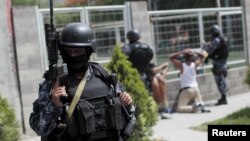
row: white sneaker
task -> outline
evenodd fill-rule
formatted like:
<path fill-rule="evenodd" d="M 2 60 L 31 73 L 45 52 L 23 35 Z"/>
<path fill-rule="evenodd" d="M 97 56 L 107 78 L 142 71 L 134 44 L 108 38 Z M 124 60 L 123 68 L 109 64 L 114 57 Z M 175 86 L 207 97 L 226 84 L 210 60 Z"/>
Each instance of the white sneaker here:
<path fill-rule="evenodd" d="M 161 114 L 160 112 L 161 119 L 172 119 L 173 118 L 171 114 L 162 112 Z"/>

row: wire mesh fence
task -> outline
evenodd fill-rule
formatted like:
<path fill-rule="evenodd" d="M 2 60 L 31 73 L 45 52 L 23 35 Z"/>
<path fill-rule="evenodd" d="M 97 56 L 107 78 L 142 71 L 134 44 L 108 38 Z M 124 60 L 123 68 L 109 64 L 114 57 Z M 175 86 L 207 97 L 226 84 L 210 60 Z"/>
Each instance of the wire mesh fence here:
<path fill-rule="evenodd" d="M 230 61 L 240 61 L 244 60 L 244 25 L 242 21 L 243 17 L 241 7 L 232 7 L 230 8 L 215 8 L 189 9 L 175 10 L 153 11 L 148 12 L 150 19 L 152 29 L 151 33 L 153 41 L 153 45 L 155 48 L 156 64 L 161 64 L 168 61 L 168 54 L 179 51 L 185 48 L 195 48 L 193 49 L 201 48 L 202 42 L 211 40 L 208 32 L 211 25 L 216 24 L 221 25 L 224 35 L 229 39 L 230 51 Z M 126 26 L 127 22 L 125 9 L 126 7 L 122 5 L 118 6 L 105 6 L 69 8 L 61 8 L 55 9 L 55 23 L 58 31 L 60 32 L 65 25 L 72 22 L 82 22 L 90 25 L 94 29 L 98 46 L 97 51 L 92 57 L 93 60 L 102 63 L 108 62 L 113 53 L 113 48 L 120 43 L 125 43 Z M 43 54 L 47 55 L 46 47 L 44 41 L 44 28 L 41 28 L 43 24 L 49 22 L 49 10 L 41 9 L 42 20 L 40 22 L 41 37 L 43 49 L 44 50 Z M 46 56 L 45 58 L 45 66 L 47 66 Z M 174 68 L 170 68 L 170 71 L 176 70 Z"/>
<path fill-rule="evenodd" d="M 215 24 L 221 25 L 223 33 L 228 39 L 229 43 L 230 53 L 229 60 L 232 61 L 244 60 L 244 35 L 242 19 L 242 15 L 241 8 L 208 8 L 206 9 L 178 10 L 159 11 L 149 12 L 153 30 L 152 34 L 154 41 L 156 56 L 156 60 L 157 64 L 161 64 L 169 61 L 167 56 L 171 53 L 176 52 L 182 50 L 186 48 L 192 48 L 196 49 L 202 47 L 203 42 L 209 42 L 211 39 L 211 35 L 209 32 L 210 27 Z M 170 68 L 170 71 L 176 69 L 174 68 Z"/>
<path fill-rule="evenodd" d="M 124 6 L 94 6 L 92 7 L 88 7 L 84 8 L 80 7 L 74 8 L 60 8 L 54 9 L 54 22 L 56 26 L 58 32 L 60 33 L 63 27 L 69 23 L 76 22 L 80 22 L 85 23 L 91 26 L 95 32 L 96 38 L 97 43 L 98 47 L 96 51 L 91 57 L 92 60 L 102 63 L 108 62 L 113 53 L 113 49 L 116 45 L 120 43 L 125 42 L 125 25 Z M 46 23 L 50 23 L 50 16 L 49 9 L 41 9 L 40 24 L 38 24 L 42 26 L 39 27 L 40 33 L 42 50 L 44 55 L 44 66 L 48 66 L 48 61 L 46 60 L 47 52 L 45 40 L 45 35 L 44 37 L 45 31 L 43 25 Z M 61 57 L 59 55 L 59 61 L 61 61 Z"/>
<path fill-rule="evenodd" d="M 124 8 L 126 7 L 122 6 L 114 6 L 112 7 L 105 7 L 107 8 L 95 7 L 87 8 L 86 13 L 87 11 L 87 22 L 92 26 L 95 31 L 98 46 L 96 54 L 92 58 L 97 61 L 105 60 L 109 60 L 112 55 L 113 51 L 113 48 L 118 44 L 122 42 L 125 42 L 125 23 Z"/>

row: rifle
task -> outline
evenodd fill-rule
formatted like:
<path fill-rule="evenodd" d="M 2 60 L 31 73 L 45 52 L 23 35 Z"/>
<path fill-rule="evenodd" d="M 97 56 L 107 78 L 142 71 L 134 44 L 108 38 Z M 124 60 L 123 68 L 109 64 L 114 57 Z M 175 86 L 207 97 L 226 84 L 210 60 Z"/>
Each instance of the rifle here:
<path fill-rule="evenodd" d="M 49 65 L 49 69 L 45 72 L 44 77 L 47 81 L 51 81 L 52 82 L 52 86 L 54 85 L 58 77 L 69 74 L 68 73 L 67 69 L 67 65 L 65 64 L 59 65 L 58 62 L 58 54 L 59 40 L 59 36 L 60 38 L 59 32 L 56 31 L 56 28 L 54 24 L 53 9 L 53 0 L 50 0 L 50 21 L 49 25 L 47 22 L 45 25 L 45 33 L 46 43 L 48 54 Z"/>

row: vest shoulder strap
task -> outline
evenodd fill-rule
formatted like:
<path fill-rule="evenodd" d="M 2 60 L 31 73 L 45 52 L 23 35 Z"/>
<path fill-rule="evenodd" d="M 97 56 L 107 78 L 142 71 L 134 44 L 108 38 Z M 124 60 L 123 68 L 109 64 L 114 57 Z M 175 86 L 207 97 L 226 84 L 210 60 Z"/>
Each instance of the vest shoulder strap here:
<path fill-rule="evenodd" d="M 94 72 L 96 76 L 100 77 L 104 80 L 108 80 L 109 76 L 109 73 L 98 63 L 93 62 L 89 62 L 90 66 L 92 67 Z"/>

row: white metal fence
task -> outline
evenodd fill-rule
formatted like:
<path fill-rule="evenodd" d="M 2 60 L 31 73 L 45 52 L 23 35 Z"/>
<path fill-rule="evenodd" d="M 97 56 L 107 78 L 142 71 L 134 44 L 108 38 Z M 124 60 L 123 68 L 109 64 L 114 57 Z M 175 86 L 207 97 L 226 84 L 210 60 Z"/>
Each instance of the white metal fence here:
<path fill-rule="evenodd" d="M 125 21 L 126 15 L 125 6 L 121 5 L 116 6 L 101 6 L 85 7 L 63 8 L 54 8 L 54 20 L 56 27 L 57 31 L 61 32 L 62 28 L 69 23 L 76 22 L 80 22 L 85 23 L 89 25 L 94 29 L 97 41 L 98 47 L 96 53 L 92 55 L 92 60 L 102 63 L 108 62 L 112 53 L 114 46 L 119 43 L 125 42 L 125 29 L 127 26 Z M 48 66 L 47 53 L 47 49 L 45 41 L 45 35 L 44 24 L 50 22 L 50 14 L 49 9 L 38 9 L 37 13 L 37 17 L 39 33 L 40 48 L 42 53 L 44 69 Z"/>
<path fill-rule="evenodd" d="M 207 43 L 210 39 L 209 29 L 213 24 L 217 24 L 221 26 L 224 34 L 229 40 L 230 54 L 229 60 L 229 64 L 233 65 L 245 62 L 244 45 L 244 28 L 243 23 L 242 8 L 238 7 L 232 7 L 230 8 L 217 8 L 197 9 L 175 10 L 159 11 L 155 11 L 149 12 L 153 32 L 152 37 L 155 45 L 156 55 L 156 60 L 158 64 L 168 61 L 168 55 L 173 52 L 181 50 L 185 48 L 201 48 L 202 44 L 205 40 Z M 170 70 L 174 70 L 173 66 Z"/>
<path fill-rule="evenodd" d="M 116 44 L 125 43 L 125 32 L 127 31 L 126 26 L 127 28 L 126 15 L 125 6 L 121 5 L 123 6 L 108 6 L 90 7 L 83 8 L 85 9 L 86 23 L 92 26 L 95 31 L 98 46 L 96 54 L 93 56 L 93 60 L 100 62 L 107 62 L 110 58 L 112 56 L 113 50 Z"/>
<path fill-rule="evenodd" d="M 156 64 L 160 64 L 164 62 L 168 61 L 168 54 L 181 50 L 184 48 L 200 48 L 203 41 L 209 41 L 210 37 L 208 33 L 209 27 L 214 24 L 218 24 L 222 26 L 223 31 L 225 35 L 229 39 L 230 53 L 229 64 L 237 65 L 245 62 L 244 45 L 245 47 L 244 34 L 244 26 L 242 12 L 242 7 L 231 7 L 229 8 L 217 8 L 195 9 L 176 10 L 156 11 L 149 11 L 148 14 L 150 18 L 152 32 L 151 33 L 156 53 Z M 113 52 L 115 45 L 119 43 L 125 43 L 125 35 L 130 24 L 129 21 L 126 8 L 124 5 L 119 5 L 115 6 L 98 6 L 92 7 L 60 8 L 54 8 L 55 22 L 58 32 L 67 24 L 73 22 L 82 22 L 91 25 L 95 31 L 98 46 L 96 54 L 92 55 L 92 60 L 102 63 L 108 62 Z M 39 9 L 37 13 L 40 39 L 40 45 L 43 54 L 44 66 L 48 66 L 47 55 L 44 33 L 44 23 L 49 23 L 49 9 Z M 174 68 L 170 68 L 170 72 L 175 73 Z"/>

